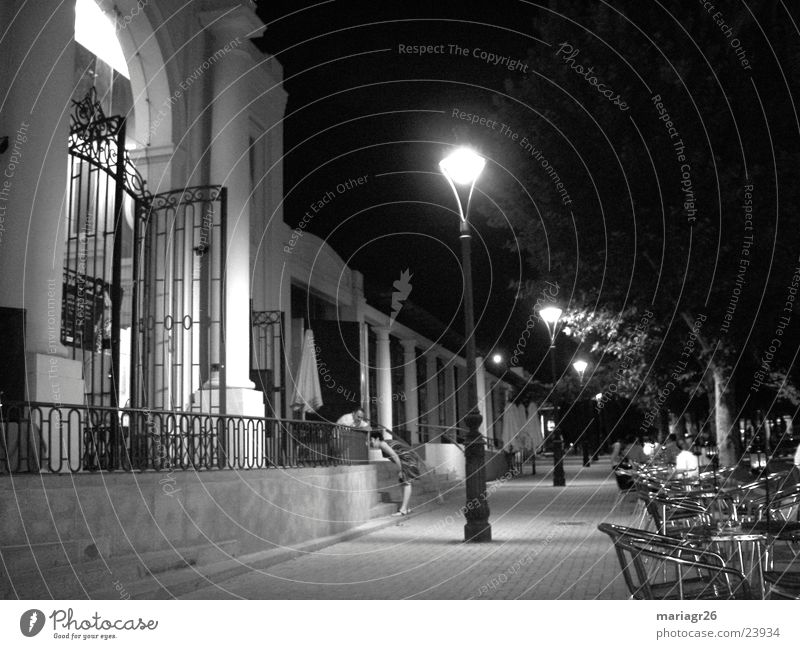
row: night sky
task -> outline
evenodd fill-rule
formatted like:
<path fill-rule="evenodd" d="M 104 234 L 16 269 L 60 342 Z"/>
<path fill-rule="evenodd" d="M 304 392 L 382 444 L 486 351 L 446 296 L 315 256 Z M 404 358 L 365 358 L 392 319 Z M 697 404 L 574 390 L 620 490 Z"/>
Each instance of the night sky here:
<path fill-rule="evenodd" d="M 585 25 L 587 2 L 369 2 L 337 0 L 319 3 L 259 2 L 259 13 L 269 27 L 259 45 L 282 62 L 289 99 L 285 122 L 285 220 L 294 227 L 313 204 L 331 191 L 335 197 L 314 214 L 307 229 L 326 240 L 350 266 L 364 272 L 368 299 L 376 305 L 406 268 L 413 274 L 410 300 L 461 330 L 462 273 L 458 257 L 458 223 L 452 193 L 438 170 L 438 161 L 455 146 L 472 145 L 489 159 L 471 217 L 477 234 L 473 246 L 479 347 L 511 352 L 535 301 L 535 294 L 517 295 L 516 282 L 560 281 L 562 307 L 587 290 L 601 303 L 614 280 L 625 277 L 618 291 L 668 306 L 682 295 L 668 292 L 659 276 L 702 277 L 712 295 L 720 275 L 670 254 L 675 236 L 683 247 L 697 214 L 722 215 L 724 201 L 739 202 L 740 182 L 731 191 L 706 189 L 700 176 L 712 167 L 716 177 L 742 177 L 791 154 L 793 145 L 781 130 L 792 125 L 797 75 L 799 57 L 785 57 L 787 38 L 798 44 L 796 16 L 781 2 L 720 3 L 719 10 L 704 2 L 591 2 L 602 18 Z M 673 139 L 652 98 L 660 93 L 692 156 L 693 185 L 687 205 Z M 521 141 L 544 143 L 569 193 L 569 206 L 543 174 Z M 735 148 L 728 150 L 707 137 L 709 125 L 718 127 L 727 120 L 732 124 L 721 135 L 755 149 L 744 172 Z M 711 247 L 702 256 L 725 261 L 721 217 L 716 231 L 693 231 L 693 245 L 708 238 Z M 523 364 L 539 368 L 547 345 L 540 339 L 529 348 Z M 764 211 L 774 210 L 775 187 L 759 193 Z M 662 240 L 652 251 L 642 245 L 642 233 L 654 233 Z M 630 139 L 647 145 L 630 157 L 622 146 Z M 772 279 L 750 274 L 750 283 L 760 287 Z M 359 177 L 367 179 L 352 189 L 341 185 Z M 570 59 L 561 42 L 579 51 Z M 604 277 L 596 285 L 581 272 Z M 526 231 L 526 218 L 539 228 Z M 621 154 L 603 148 L 619 145 Z M 764 149 L 770 135 L 773 149 Z"/>

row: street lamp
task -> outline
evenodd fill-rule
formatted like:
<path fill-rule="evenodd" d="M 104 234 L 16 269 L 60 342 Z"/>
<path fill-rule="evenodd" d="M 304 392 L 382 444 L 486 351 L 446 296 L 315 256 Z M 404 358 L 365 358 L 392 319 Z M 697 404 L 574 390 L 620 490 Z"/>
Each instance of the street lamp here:
<path fill-rule="evenodd" d="M 496 353 L 492 355 L 492 362 L 498 365 L 502 363 L 503 359 L 502 355 L 498 353 Z"/>
<path fill-rule="evenodd" d="M 551 361 L 552 381 L 555 386 L 555 381 L 556 369 L 554 352 L 555 348 L 555 341 L 558 331 L 558 323 L 563 312 L 559 307 L 551 306 L 540 309 L 539 313 L 547 328 L 550 339 Z"/>
<path fill-rule="evenodd" d="M 589 364 L 584 360 L 578 360 L 573 363 L 573 367 L 579 375 L 579 379 L 582 386 L 584 374 Z"/>
<path fill-rule="evenodd" d="M 760 451 L 751 451 L 750 456 L 750 468 L 754 476 L 763 477 L 765 481 L 765 510 L 767 527 L 769 528 L 771 524 L 769 479 L 768 462 L 768 453 Z"/>
<path fill-rule="evenodd" d="M 604 393 L 600 392 L 595 395 L 594 399 L 596 403 L 596 424 L 595 428 L 596 432 L 596 444 L 594 454 L 592 459 L 595 461 L 599 461 L 599 455 L 603 441 L 604 428 L 603 423 L 603 406 L 602 401 Z"/>
<path fill-rule="evenodd" d="M 591 466 L 591 460 L 589 452 L 587 435 L 588 436 L 586 429 L 581 434 L 582 441 L 581 445 L 582 449 L 582 456 L 583 466 L 587 467 Z M 580 383 L 582 386 L 584 374 L 589 364 L 584 360 L 580 359 L 573 362 L 573 367 L 578 374 Z M 579 413 L 583 414 L 585 411 L 579 400 L 577 407 Z"/>
<path fill-rule="evenodd" d="M 555 341 L 558 331 L 558 324 L 563 311 L 559 307 L 549 306 L 539 310 L 539 315 L 545 323 L 550 339 L 551 373 L 553 397 L 553 409 L 555 420 L 555 427 L 552 438 L 553 454 L 553 486 L 566 486 L 563 463 L 563 437 L 559 428 L 560 414 L 555 398 L 556 376 Z"/>
<path fill-rule="evenodd" d="M 488 520 L 489 510 L 486 494 L 486 481 L 484 451 L 484 442 L 479 430 L 482 419 L 478 407 L 475 332 L 473 309 L 473 295 L 471 261 L 471 230 L 468 220 L 469 210 L 475 184 L 485 165 L 485 159 L 470 149 L 459 148 L 441 161 L 439 166 L 455 195 L 459 210 L 462 266 L 464 275 L 464 305 L 467 375 L 467 414 L 464 419 L 468 430 L 465 442 L 466 478 L 465 542 L 491 542 L 491 527 Z M 458 185 L 469 189 L 460 191 Z"/>

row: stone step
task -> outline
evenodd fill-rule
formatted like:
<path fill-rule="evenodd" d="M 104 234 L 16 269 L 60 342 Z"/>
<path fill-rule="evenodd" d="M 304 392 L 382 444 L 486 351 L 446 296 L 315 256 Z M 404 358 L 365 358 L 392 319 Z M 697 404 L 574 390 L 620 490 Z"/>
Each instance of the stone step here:
<path fill-rule="evenodd" d="M 7 564 L 10 574 L 3 573 L 0 577 L 0 599 L 20 598 L 25 599 L 42 599 L 47 598 L 64 599 L 87 598 L 93 592 L 98 590 L 110 593 L 112 597 L 126 598 L 126 585 L 147 578 L 156 580 L 159 576 L 175 570 L 212 564 L 239 556 L 239 540 L 230 540 L 213 545 L 205 545 L 131 555 L 77 562 L 71 565 L 46 568 L 40 570 L 21 570 L 12 564 Z"/>
<path fill-rule="evenodd" d="M 374 519 L 392 515 L 396 512 L 398 508 L 396 502 L 388 501 L 384 501 L 373 506 L 370 510 L 370 519 Z"/>
<path fill-rule="evenodd" d="M 101 555 L 108 554 L 109 543 L 107 538 L 86 539 L 65 539 L 58 541 L 22 545 L 0 546 L 0 554 L 8 568 L 16 572 L 39 571 L 51 570 L 55 568 L 98 559 Z"/>

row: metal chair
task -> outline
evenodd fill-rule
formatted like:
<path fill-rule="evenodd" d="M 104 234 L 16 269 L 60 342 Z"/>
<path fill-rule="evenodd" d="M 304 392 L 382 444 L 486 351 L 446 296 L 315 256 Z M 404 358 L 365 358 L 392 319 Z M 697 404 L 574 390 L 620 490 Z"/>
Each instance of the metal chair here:
<path fill-rule="evenodd" d="M 779 599 L 800 600 L 800 573 L 796 572 L 768 571 L 764 573 L 764 579 L 768 588 L 768 599 Z"/>
<path fill-rule="evenodd" d="M 603 523 L 597 528 L 610 537 L 614 545 L 624 578 L 632 599 L 676 600 L 725 599 L 752 599 L 750 587 L 742 573 L 727 567 L 724 561 L 719 555 L 690 546 L 676 539 L 649 532 L 607 523 Z"/>
<path fill-rule="evenodd" d="M 656 529 L 660 534 L 670 536 L 679 535 L 696 525 L 708 523 L 710 519 L 709 512 L 705 506 L 692 500 L 678 497 L 672 497 L 667 495 L 650 493 L 642 496 L 645 502 L 646 510 L 650 516 Z"/>

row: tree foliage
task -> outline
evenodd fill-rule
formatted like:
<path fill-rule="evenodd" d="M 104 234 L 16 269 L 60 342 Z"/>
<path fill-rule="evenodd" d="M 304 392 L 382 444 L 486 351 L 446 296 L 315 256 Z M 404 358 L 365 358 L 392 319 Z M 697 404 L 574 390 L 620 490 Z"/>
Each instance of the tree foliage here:
<path fill-rule="evenodd" d="M 642 410 L 667 406 L 679 413 L 696 395 L 709 395 L 722 439 L 729 435 L 739 409 L 761 403 L 768 388 L 782 383 L 782 395 L 797 403 L 793 360 L 798 347 L 798 317 L 790 300 L 798 255 L 796 159 L 799 126 L 793 96 L 800 72 L 795 35 L 782 2 L 730 5 L 716 18 L 697 3 L 549 2 L 529 28 L 547 44 L 530 51 L 533 73 L 508 78 L 505 94 L 497 96 L 494 117 L 519 135 L 484 140 L 489 155 L 509 170 L 492 197 L 513 226 L 513 241 L 527 253 L 528 273 L 521 283 L 524 315 L 547 280 L 566 288 L 560 298 L 576 350 L 593 352 L 595 384 L 616 385 L 619 394 L 636 399 Z M 657 403 L 669 381 L 675 384 L 667 400 Z M 636 329 L 645 312 L 651 313 L 643 332 Z M 601 84 L 620 99 L 612 100 L 598 91 Z"/>

